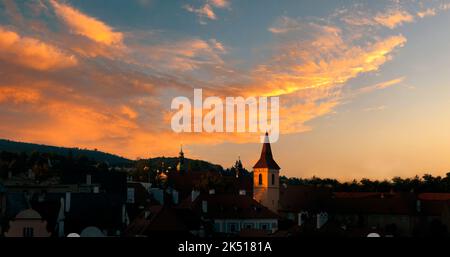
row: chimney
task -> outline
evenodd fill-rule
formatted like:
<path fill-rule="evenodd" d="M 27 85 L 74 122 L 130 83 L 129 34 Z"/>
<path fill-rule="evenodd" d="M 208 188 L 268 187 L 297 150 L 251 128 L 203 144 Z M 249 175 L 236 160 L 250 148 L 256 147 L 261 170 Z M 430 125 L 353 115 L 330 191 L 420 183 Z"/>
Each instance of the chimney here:
<path fill-rule="evenodd" d="M 209 195 L 215 195 L 215 189 L 210 189 L 209 191 Z"/>
<path fill-rule="evenodd" d="M 196 200 L 196 199 L 200 194 L 200 192 L 196 190 L 192 190 L 191 195 L 191 200 L 192 202 Z"/>
<path fill-rule="evenodd" d="M 241 195 L 245 196 L 246 194 L 246 190 L 241 189 L 240 191 L 239 189 L 239 195 Z"/>
<path fill-rule="evenodd" d="M 208 201 L 204 200 L 202 202 L 202 211 L 203 213 L 207 213 L 207 202 Z"/>
<path fill-rule="evenodd" d="M 86 177 L 86 183 L 87 185 L 91 185 L 92 181 L 92 179 L 91 174 L 87 174 Z"/>
<path fill-rule="evenodd" d="M 65 197 L 65 212 L 69 212 L 70 211 L 71 197 L 71 192 L 66 192 Z"/>

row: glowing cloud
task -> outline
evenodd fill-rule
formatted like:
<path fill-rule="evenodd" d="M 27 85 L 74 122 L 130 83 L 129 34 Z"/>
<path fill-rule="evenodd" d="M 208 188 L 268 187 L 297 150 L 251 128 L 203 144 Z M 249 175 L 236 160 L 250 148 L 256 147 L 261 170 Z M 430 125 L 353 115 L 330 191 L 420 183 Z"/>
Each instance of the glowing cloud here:
<path fill-rule="evenodd" d="M 196 38 L 184 39 L 178 41 L 146 46 L 142 46 L 140 50 L 140 58 L 143 59 L 147 62 L 157 64 L 156 69 L 165 69 L 181 71 L 189 71 L 196 70 L 202 67 L 215 67 L 224 63 L 221 57 L 222 54 L 226 52 L 225 46 L 220 42 L 214 39 L 207 41 Z"/>
<path fill-rule="evenodd" d="M 381 25 L 385 26 L 392 29 L 404 23 L 408 23 L 413 21 L 415 19 L 414 18 L 411 14 L 406 11 L 398 10 L 393 10 L 386 13 L 378 13 L 374 18 L 375 21 Z"/>
<path fill-rule="evenodd" d="M 429 8 L 423 11 L 418 12 L 417 15 L 418 16 L 421 18 L 427 17 L 430 16 L 435 16 L 436 14 L 436 10 L 433 8 Z"/>
<path fill-rule="evenodd" d="M 402 77 L 398 78 L 375 84 L 375 85 L 370 86 L 362 88 L 359 91 L 359 93 L 366 93 L 371 92 L 375 90 L 378 90 L 387 88 L 401 83 L 404 81 L 405 77 Z"/>
<path fill-rule="evenodd" d="M 206 21 L 203 19 L 216 20 L 217 18 L 215 11 L 214 13 L 214 8 L 221 8 L 221 9 L 230 7 L 230 2 L 227 0 L 206 0 L 206 1 L 201 7 L 197 8 L 196 8 L 191 5 L 185 5 L 183 8 L 189 12 L 197 14 L 199 18 L 200 24 L 206 24 Z"/>
<path fill-rule="evenodd" d="M 195 8 L 191 6 L 187 5 L 185 7 L 186 10 L 190 12 L 195 13 L 200 17 L 205 17 L 211 20 L 213 20 L 217 19 L 217 18 L 211 6 L 212 5 L 206 4 L 205 5 L 199 8 Z"/>
<path fill-rule="evenodd" d="M 121 45 L 123 40 L 123 34 L 119 32 L 115 32 L 114 29 L 109 26 L 103 22 L 95 18 L 89 16 L 70 6 L 65 4 L 59 3 L 57 1 L 51 0 L 50 3 L 54 8 L 57 15 L 60 18 L 71 28 L 73 33 L 86 37 L 98 43 L 109 45 Z"/>
<path fill-rule="evenodd" d="M 67 54 L 55 46 L 46 43 L 37 39 L 29 37 L 21 37 L 20 35 L 13 31 L 0 27 L 0 59 L 4 61 L 10 61 L 16 64 L 31 68 L 38 70 L 46 70 L 66 68 L 77 65 L 77 61 L 76 57 Z"/>
<path fill-rule="evenodd" d="M 220 8 L 226 8 L 230 6 L 230 2 L 227 0 L 210 0 L 209 2 L 214 6 Z"/>
<path fill-rule="evenodd" d="M 1 86 L 0 89 L 0 103 L 9 102 L 16 103 L 14 104 L 29 103 L 36 103 L 41 97 L 40 93 L 38 91 L 28 88 L 20 88 L 8 86 Z"/>

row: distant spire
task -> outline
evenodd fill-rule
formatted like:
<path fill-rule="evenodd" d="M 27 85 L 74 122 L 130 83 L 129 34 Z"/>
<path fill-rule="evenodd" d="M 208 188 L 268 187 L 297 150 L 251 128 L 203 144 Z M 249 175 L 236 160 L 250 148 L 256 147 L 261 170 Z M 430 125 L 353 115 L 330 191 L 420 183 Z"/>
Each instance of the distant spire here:
<path fill-rule="evenodd" d="M 185 164 L 183 148 L 182 143 L 180 147 L 179 160 L 177 166 L 177 171 L 180 172 L 185 172 Z"/>
<path fill-rule="evenodd" d="M 253 168 L 262 168 L 277 169 L 279 170 L 280 168 L 274 159 L 272 154 L 271 147 L 269 139 L 269 135 L 267 131 L 266 130 L 264 142 L 260 158 Z"/>

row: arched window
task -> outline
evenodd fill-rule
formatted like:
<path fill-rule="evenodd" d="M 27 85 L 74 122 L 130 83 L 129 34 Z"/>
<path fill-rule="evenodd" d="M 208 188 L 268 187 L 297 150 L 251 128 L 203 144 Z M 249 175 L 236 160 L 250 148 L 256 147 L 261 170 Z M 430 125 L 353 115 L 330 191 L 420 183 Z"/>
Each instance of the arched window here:
<path fill-rule="evenodd" d="M 262 174 L 259 174 L 258 180 L 258 184 L 260 185 L 264 184 L 262 182 Z"/>
<path fill-rule="evenodd" d="M 273 173 L 271 177 L 272 185 L 275 185 L 275 176 Z"/>

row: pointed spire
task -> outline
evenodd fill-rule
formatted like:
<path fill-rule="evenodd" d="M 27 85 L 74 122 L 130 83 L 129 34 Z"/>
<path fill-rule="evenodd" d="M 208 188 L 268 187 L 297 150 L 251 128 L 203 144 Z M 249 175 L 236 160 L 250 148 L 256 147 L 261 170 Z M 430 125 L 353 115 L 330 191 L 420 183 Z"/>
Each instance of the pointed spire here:
<path fill-rule="evenodd" d="M 185 165 L 184 154 L 182 146 L 182 143 L 180 147 L 179 160 L 176 168 L 178 172 L 184 172 L 185 170 Z"/>
<path fill-rule="evenodd" d="M 275 169 L 279 170 L 280 168 L 273 158 L 271 147 L 269 139 L 269 135 L 267 131 L 266 130 L 264 142 L 260 158 L 253 168 L 264 168 Z"/>

